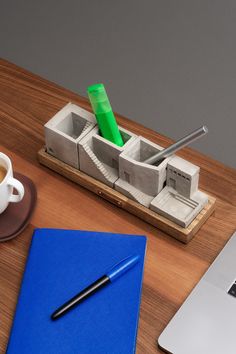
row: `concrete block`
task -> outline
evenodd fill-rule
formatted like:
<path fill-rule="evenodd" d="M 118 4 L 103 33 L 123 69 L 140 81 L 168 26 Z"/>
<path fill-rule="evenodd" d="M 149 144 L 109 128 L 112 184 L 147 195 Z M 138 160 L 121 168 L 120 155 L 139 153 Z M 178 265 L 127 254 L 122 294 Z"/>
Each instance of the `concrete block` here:
<path fill-rule="evenodd" d="M 208 201 L 207 195 L 200 191 L 198 191 L 193 194 L 191 199 L 187 198 L 180 194 L 174 189 L 168 186 L 167 186 L 150 202 L 150 209 L 174 222 L 179 225 L 186 228 L 206 205 Z"/>
<path fill-rule="evenodd" d="M 170 159 L 167 165 L 167 186 L 169 186 L 176 190 L 180 194 L 190 199 L 194 193 L 198 190 L 199 177 L 199 173 L 200 169 L 199 167 L 179 157 L 175 156 Z"/>
<path fill-rule="evenodd" d="M 124 141 L 124 146 L 120 147 L 109 141 L 100 136 L 98 126 L 95 126 L 93 130 L 88 133 L 79 143 L 79 148 L 80 170 L 89 175 L 93 177 L 111 187 L 113 187 L 114 183 L 118 178 L 119 174 L 119 155 L 128 148 L 131 143 L 136 139 L 136 135 L 123 128 L 119 127 L 122 137 Z"/>
<path fill-rule="evenodd" d="M 45 131 L 46 150 L 50 154 L 54 156 L 58 159 L 62 161 L 75 168 L 79 169 L 78 142 L 95 126 L 96 122 L 95 118 L 93 114 L 74 104 L 68 103 L 47 122 L 44 127 Z"/>
<path fill-rule="evenodd" d="M 119 179 L 115 184 L 115 189 L 143 205 L 149 207 L 151 201 L 162 189 L 166 180 L 166 171 L 167 165 L 171 158 L 167 158 L 160 162 L 157 166 L 144 163 L 143 161 L 163 149 L 162 147 L 140 136 L 122 152 L 119 158 Z"/>

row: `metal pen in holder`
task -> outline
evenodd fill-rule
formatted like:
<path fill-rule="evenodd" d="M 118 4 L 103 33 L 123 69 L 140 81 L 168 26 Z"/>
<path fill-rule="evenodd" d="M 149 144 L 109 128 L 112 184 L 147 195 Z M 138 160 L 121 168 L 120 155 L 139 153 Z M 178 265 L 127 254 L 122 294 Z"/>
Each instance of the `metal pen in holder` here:
<path fill-rule="evenodd" d="M 208 133 L 208 129 L 206 126 L 202 126 L 202 127 L 194 131 L 183 138 L 179 140 L 167 148 L 150 157 L 144 161 L 143 162 L 145 163 L 154 165 L 155 164 L 159 161 L 172 155 L 179 150 L 189 144 L 198 139 L 207 133 Z"/>

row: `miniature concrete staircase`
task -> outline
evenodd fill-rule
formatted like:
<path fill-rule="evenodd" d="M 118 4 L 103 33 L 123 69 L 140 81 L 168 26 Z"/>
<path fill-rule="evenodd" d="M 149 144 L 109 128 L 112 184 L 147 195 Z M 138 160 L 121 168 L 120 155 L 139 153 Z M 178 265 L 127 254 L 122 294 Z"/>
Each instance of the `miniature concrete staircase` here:
<path fill-rule="evenodd" d="M 130 193 L 135 200 L 140 203 L 141 203 L 146 196 L 146 194 L 139 190 L 135 188 L 134 188 L 130 190 Z"/>
<path fill-rule="evenodd" d="M 115 183 L 115 189 L 126 195 L 132 199 L 136 201 L 142 205 L 149 207 L 150 204 L 154 197 L 146 194 L 136 188 L 127 182 L 121 179 L 118 179 Z"/>
<path fill-rule="evenodd" d="M 89 157 L 96 166 L 96 167 L 108 182 L 109 180 L 110 182 L 111 176 L 108 171 L 104 168 L 103 164 L 101 163 L 93 152 L 91 148 L 90 148 L 88 144 L 84 144 L 83 147 L 85 151 Z"/>
<path fill-rule="evenodd" d="M 85 125 L 80 134 L 81 135 L 89 128 L 93 126 L 93 123 L 92 123 L 88 121 L 87 121 Z"/>

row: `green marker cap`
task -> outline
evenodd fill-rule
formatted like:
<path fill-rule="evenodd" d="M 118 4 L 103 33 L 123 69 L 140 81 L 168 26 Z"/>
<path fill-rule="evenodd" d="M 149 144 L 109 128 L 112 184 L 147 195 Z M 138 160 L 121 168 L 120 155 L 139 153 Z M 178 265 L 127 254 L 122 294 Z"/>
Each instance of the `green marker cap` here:
<path fill-rule="evenodd" d="M 123 139 L 120 132 L 111 106 L 104 86 L 103 84 L 97 84 L 90 86 L 87 90 L 88 94 L 98 125 L 101 135 L 106 139 L 119 146 L 123 146 L 124 144 Z"/>
<path fill-rule="evenodd" d="M 111 111 L 112 111 L 112 109 L 106 92 L 105 88 L 103 84 L 99 83 L 88 87 L 87 91 L 93 110 L 95 114 L 105 113 Z"/>

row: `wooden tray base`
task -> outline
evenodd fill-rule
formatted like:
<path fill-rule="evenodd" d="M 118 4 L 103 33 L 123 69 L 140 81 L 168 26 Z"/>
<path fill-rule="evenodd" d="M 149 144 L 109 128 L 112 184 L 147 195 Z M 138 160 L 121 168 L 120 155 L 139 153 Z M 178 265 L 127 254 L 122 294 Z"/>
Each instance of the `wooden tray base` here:
<path fill-rule="evenodd" d="M 164 217 L 156 213 L 134 201 L 125 196 L 119 192 L 109 187 L 101 182 L 70 166 L 50 155 L 46 152 L 44 146 L 38 153 L 39 162 L 44 165 L 63 176 L 89 190 L 108 201 L 121 208 L 131 213 L 165 232 L 184 243 L 188 243 L 213 212 L 215 208 L 216 199 L 208 195 L 209 202 L 186 229 L 178 225 Z"/>

